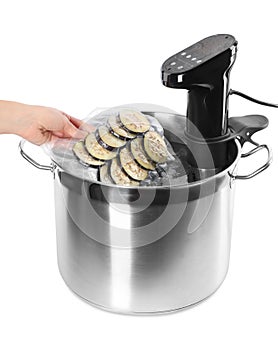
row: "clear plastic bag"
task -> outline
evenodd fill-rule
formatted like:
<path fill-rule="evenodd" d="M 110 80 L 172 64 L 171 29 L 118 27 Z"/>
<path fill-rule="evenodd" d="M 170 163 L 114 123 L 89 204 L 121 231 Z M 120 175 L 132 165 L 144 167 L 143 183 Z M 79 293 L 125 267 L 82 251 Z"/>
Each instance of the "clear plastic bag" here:
<path fill-rule="evenodd" d="M 164 130 L 162 126 L 156 118 L 144 112 L 143 115 L 146 116 L 150 124 L 150 131 L 154 131 L 160 135 L 164 141 L 167 147 L 167 160 L 162 164 L 156 163 L 153 170 L 148 169 L 148 176 L 143 181 L 139 181 L 136 185 L 145 186 L 160 186 L 167 185 L 171 182 L 176 182 L 175 179 L 178 179 L 184 183 L 187 179 L 187 170 L 181 162 L 178 155 L 176 155 L 170 143 L 166 138 L 164 134 Z M 73 152 L 73 148 L 78 140 L 74 139 L 64 139 L 58 138 L 42 146 L 47 155 L 63 170 L 78 178 L 94 182 L 99 182 L 100 180 L 99 168 L 90 167 L 79 160 Z M 129 107 L 121 107 L 106 109 L 98 109 L 89 114 L 89 116 L 83 120 L 86 125 L 86 129 L 95 134 L 99 127 L 106 125 L 110 116 L 118 116 L 120 112 L 127 110 L 131 110 L 139 113 L 143 113 L 135 107 Z M 103 162 L 111 168 L 111 160 Z M 135 184 L 132 180 L 129 186 L 134 186 Z M 128 141 L 124 147 L 130 147 Z M 144 137 L 141 133 L 137 137 Z M 119 149 L 115 151 L 119 153 Z M 120 157 L 117 154 L 117 159 Z M 111 185 L 114 181 L 112 179 Z"/>

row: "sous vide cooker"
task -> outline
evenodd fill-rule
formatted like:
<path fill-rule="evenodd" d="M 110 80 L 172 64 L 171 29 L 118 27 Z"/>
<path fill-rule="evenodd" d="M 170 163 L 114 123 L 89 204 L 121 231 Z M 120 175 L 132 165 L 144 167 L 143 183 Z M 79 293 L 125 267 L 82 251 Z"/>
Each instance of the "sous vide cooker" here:
<path fill-rule="evenodd" d="M 267 117 L 256 115 L 229 118 L 228 101 L 232 92 L 250 98 L 229 88 L 229 76 L 237 54 L 237 42 L 232 35 L 221 34 L 206 38 L 167 59 L 162 66 L 162 83 L 168 87 L 188 90 L 188 103 L 186 116 L 163 110 L 146 110 L 144 105 L 136 105 L 132 115 L 144 115 L 150 125 L 147 130 L 131 130 L 128 124 L 122 124 L 126 107 L 119 107 L 93 115 L 87 122 L 98 128 L 90 133 L 87 140 L 69 140 L 62 153 L 57 144 L 50 148 L 51 165 L 41 165 L 24 151 L 24 140 L 20 144 L 20 154 L 37 168 L 52 171 L 54 181 L 58 262 L 60 272 L 67 286 L 76 294 L 93 305 L 110 311 L 131 314 L 149 314 L 170 312 L 182 309 L 202 301 L 216 291 L 226 277 L 229 261 L 233 211 L 233 202 L 236 180 L 249 179 L 259 174 L 270 165 L 272 157 L 268 146 L 257 144 L 252 138 L 254 134 L 268 126 Z M 105 160 L 101 157 L 95 162 L 91 159 L 92 168 L 87 164 L 81 164 L 75 156 L 73 150 L 77 142 L 81 142 L 82 151 L 94 156 L 95 147 L 90 148 L 90 140 L 103 147 L 108 144 L 100 142 L 104 128 L 113 133 L 109 120 L 119 121 L 118 133 L 114 131 L 113 137 L 119 137 L 116 147 L 111 147 L 106 153 L 115 152 L 114 160 Z M 132 140 L 142 144 L 142 152 L 151 155 L 145 144 L 150 132 L 158 133 L 167 146 L 168 160 L 163 165 L 158 157 L 156 163 L 143 163 L 134 155 Z M 267 162 L 249 174 L 237 174 L 237 166 L 241 158 L 251 157 L 255 153 L 266 150 Z M 148 179 L 140 182 L 138 172 L 129 173 L 123 164 L 122 154 L 131 154 L 133 163 L 142 168 L 140 174 L 148 174 Z M 127 180 L 133 177 L 133 181 L 119 182 L 113 171 L 116 164 Z M 247 142 L 253 145 L 251 151 L 243 154 L 242 147 Z M 152 169 L 146 169 L 148 164 L 154 164 Z M 124 131 L 132 136 L 125 136 Z"/>

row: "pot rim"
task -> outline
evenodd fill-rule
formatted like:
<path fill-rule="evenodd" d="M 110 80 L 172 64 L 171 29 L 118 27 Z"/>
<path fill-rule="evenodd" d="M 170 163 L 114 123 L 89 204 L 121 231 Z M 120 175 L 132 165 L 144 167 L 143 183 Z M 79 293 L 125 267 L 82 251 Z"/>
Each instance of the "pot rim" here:
<path fill-rule="evenodd" d="M 238 139 L 231 140 L 236 143 L 237 150 L 237 154 L 235 158 L 231 164 L 227 167 L 218 173 L 209 177 L 189 183 L 183 184 L 170 185 L 152 186 L 126 186 L 114 184 L 110 184 L 104 183 L 98 180 L 90 180 L 76 176 L 68 171 L 63 169 L 63 167 L 55 162 L 53 159 L 51 159 L 53 164 L 55 164 L 55 169 L 59 169 L 68 174 L 76 178 L 85 182 L 89 182 L 103 186 L 107 187 L 112 188 L 127 190 L 155 190 L 159 189 L 160 190 L 168 190 L 174 188 L 176 189 L 181 188 L 191 188 L 202 185 L 215 180 L 221 177 L 226 173 L 228 173 L 232 179 L 233 175 L 233 172 L 238 162 L 241 157 L 241 145 Z M 233 168 L 232 172 L 229 171 Z"/>

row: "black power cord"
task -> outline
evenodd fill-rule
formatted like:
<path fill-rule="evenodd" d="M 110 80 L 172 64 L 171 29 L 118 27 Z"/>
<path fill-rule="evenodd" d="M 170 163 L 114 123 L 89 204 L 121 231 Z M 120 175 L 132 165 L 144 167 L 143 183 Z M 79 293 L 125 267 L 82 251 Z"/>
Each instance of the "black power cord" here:
<path fill-rule="evenodd" d="M 278 104 L 275 104 L 262 101 L 251 97 L 243 93 L 236 90 L 234 90 L 230 89 L 229 94 L 230 95 L 237 95 L 250 101 L 258 104 L 270 107 L 278 108 Z"/>

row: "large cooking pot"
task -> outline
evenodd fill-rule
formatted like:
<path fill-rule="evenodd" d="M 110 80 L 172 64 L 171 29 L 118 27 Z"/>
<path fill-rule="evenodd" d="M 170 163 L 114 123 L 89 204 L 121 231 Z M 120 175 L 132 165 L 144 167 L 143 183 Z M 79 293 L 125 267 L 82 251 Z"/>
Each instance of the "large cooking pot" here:
<path fill-rule="evenodd" d="M 245 154 L 241 154 L 241 142 L 236 139 L 228 142 L 229 154 L 225 168 L 217 173 L 206 175 L 193 182 L 169 186 L 129 188 L 92 181 L 77 177 L 66 171 L 54 161 L 50 166 L 41 165 L 23 151 L 24 142 L 20 142 L 20 151 L 23 157 L 40 169 L 51 170 L 54 176 L 58 262 L 60 272 L 67 286 L 79 296 L 94 305 L 114 312 L 143 314 L 168 312 L 178 310 L 202 301 L 216 291 L 226 276 L 229 262 L 235 180 L 252 178 L 267 168 L 271 160 L 271 155 L 267 146 L 262 145 Z M 167 113 L 152 113 L 163 126 L 167 138 L 176 151 L 182 144 L 183 132 L 186 120 L 183 116 Z M 236 175 L 236 168 L 241 157 L 247 157 L 262 149 L 268 150 L 268 159 L 264 165 L 249 175 Z"/>

